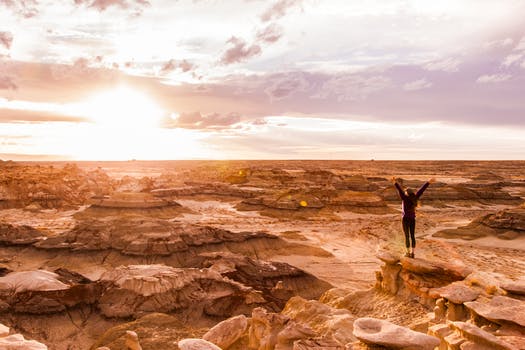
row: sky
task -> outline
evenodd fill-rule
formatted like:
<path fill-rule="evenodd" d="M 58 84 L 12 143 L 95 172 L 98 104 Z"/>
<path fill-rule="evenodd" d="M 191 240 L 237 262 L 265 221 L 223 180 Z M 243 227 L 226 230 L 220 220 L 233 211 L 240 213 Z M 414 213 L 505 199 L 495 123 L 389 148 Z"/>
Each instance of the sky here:
<path fill-rule="evenodd" d="M 222 0 L 0 0 L 0 159 L 27 160 L 232 159 L 479 159 L 502 160 L 525 159 L 525 29 L 522 18 L 525 8 L 524 0 Z"/>

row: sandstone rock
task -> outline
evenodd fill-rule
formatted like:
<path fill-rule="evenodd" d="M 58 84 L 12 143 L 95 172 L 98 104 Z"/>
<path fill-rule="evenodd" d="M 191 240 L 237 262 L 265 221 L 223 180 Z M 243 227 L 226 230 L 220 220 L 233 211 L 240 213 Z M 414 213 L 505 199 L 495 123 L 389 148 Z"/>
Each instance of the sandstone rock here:
<path fill-rule="evenodd" d="M 142 350 L 142 348 L 139 342 L 138 336 L 136 332 L 132 331 L 126 331 L 126 346 L 127 346 L 129 350 Z"/>
<path fill-rule="evenodd" d="M 296 322 L 307 326 L 314 331 L 316 335 L 328 339 L 335 339 L 341 344 L 345 344 L 356 340 L 352 333 L 353 325 L 355 318 L 347 309 L 340 309 L 334 308 L 315 300 L 306 300 L 300 297 L 293 297 L 288 302 L 282 312 L 282 314 L 288 317 Z"/>
<path fill-rule="evenodd" d="M 30 226 L 25 225 L 17 226 L 5 223 L 0 223 L 0 244 L 13 245 L 28 245 L 37 242 L 45 236 L 40 231 Z"/>
<path fill-rule="evenodd" d="M 517 281 L 509 282 L 503 284 L 501 287 L 502 288 L 508 292 L 514 294 L 521 295 L 525 295 L 525 280 L 521 280 Z"/>
<path fill-rule="evenodd" d="M 249 329 L 249 349 L 273 349 L 277 343 L 277 335 L 283 330 L 285 326 L 290 320 L 287 316 L 268 312 L 262 308 L 255 308 L 252 312 L 252 320 Z"/>
<path fill-rule="evenodd" d="M 451 328 L 458 331 L 463 337 L 472 341 L 473 342 L 482 346 L 485 346 L 491 349 L 502 350 L 514 350 L 515 348 L 511 345 L 499 339 L 495 336 L 488 332 L 484 331 L 478 327 L 469 323 L 461 322 L 450 322 L 449 324 Z"/>
<path fill-rule="evenodd" d="M 69 286 L 59 281 L 57 274 L 46 270 L 37 270 L 33 271 L 13 272 L 3 277 L 0 277 L 0 291 L 4 292 L 9 291 L 14 293 L 18 293 L 26 291 L 39 291 L 62 290 L 68 289 Z"/>
<path fill-rule="evenodd" d="M 212 343 L 223 349 L 227 349 L 231 345 L 237 341 L 247 330 L 248 326 L 248 319 L 243 315 L 239 315 L 226 320 L 219 323 L 213 327 L 201 338 Z"/>
<path fill-rule="evenodd" d="M 38 314 L 59 312 L 64 310 L 68 307 L 72 307 L 81 304 L 92 304 L 96 302 L 101 292 L 101 286 L 79 275 L 64 269 L 59 269 L 54 272 L 42 270 L 18 272 L 13 272 L 3 277 L 0 277 L 0 295 L 7 305 L 6 307 L 12 311 L 26 313 Z"/>
<path fill-rule="evenodd" d="M 178 342 L 178 346 L 180 350 L 221 350 L 221 348 L 220 348 L 214 344 L 202 339 L 185 339 Z"/>
<path fill-rule="evenodd" d="M 301 296 L 307 299 L 318 299 L 324 292 L 332 287 L 329 283 L 325 282 L 306 272 L 290 265 L 286 263 L 257 260 L 241 255 L 228 253 L 208 253 L 200 255 L 207 258 L 202 264 L 203 267 L 209 267 L 217 271 L 222 275 L 250 287 L 262 292 L 263 297 L 267 300 L 275 303 L 278 308 L 273 311 L 280 311 L 291 297 L 297 295 Z"/>
<path fill-rule="evenodd" d="M 437 237 L 472 239 L 480 238 L 485 236 L 492 235 L 502 239 L 508 240 L 517 238 L 525 234 L 525 207 L 516 207 L 518 208 L 506 209 L 493 214 L 488 214 L 480 217 L 474 220 L 468 225 L 455 229 L 451 229 L 440 231 L 433 235 Z"/>
<path fill-rule="evenodd" d="M 106 272 L 101 277 L 101 281 L 107 285 L 104 293 L 101 297 L 98 305 L 102 313 L 108 317 L 123 317 L 136 316 L 148 312 L 164 312 L 177 311 L 199 317 L 204 313 L 215 316 L 227 317 L 241 313 L 246 313 L 258 304 L 262 304 L 266 302 L 256 291 L 237 282 L 232 281 L 223 277 L 218 273 L 209 269 L 185 269 L 175 268 L 163 265 L 131 265 Z"/>
<path fill-rule="evenodd" d="M 279 240 L 277 236 L 261 232 L 234 232 L 214 227 L 185 224 L 147 217 L 137 216 L 123 216 L 104 219 L 87 219 L 80 222 L 71 230 L 59 235 L 37 243 L 36 247 L 48 249 L 55 249 L 59 248 L 86 251 L 95 250 L 114 249 L 128 255 L 142 256 L 161 255 L 189 252 L 193 255 L 197 252 L 209 250 L 216 250 L 216 245 L 230 243 L 263 240 Z"/>
<path fill-rule="evenodd" d="M 204 195 L 211 196 L 245 198 L 252 198 L 261 194 L 262 190 L 251 188 L 246 188 L 228 185 L 223 183 L 189 183 L 187 182 L 185 186 L 181 187 L 167 188 L 159 188 L 151 191 L 151 194 L 159 198 L 174 198 L 194 196 Z"/>
<path fill-rule="evenodd" d="M 452 281 L 461 280 L 468 276 L 472 271 L 471 269 L 463 265 L 455 265 L 442 261 L 430 261 L 418 258 L 406 258 L 402 257 L 400 261 L 404 270 L 419 274 L 433 277 L 437 276 L 443 279 Z"/>
<path fill-rule="evenodd" d="M 47 346 L 41 343 L 34 340 L 26 340 L 23 335 L 19 334 L 15 334 L 9 335 L 9 328 L 4 326 L 5 325 L 0 324 L 0 349 L 11 350 L 47 350 L 48 348 Z"/>
<path fill-rule="evenodd" d="M 506 322 L 510 322 L 525 327 L 525 301 L 518 300 L 502 296 L 496 296 L 488 302 L 482 302 L 478 301 L 470 302 L 466 302 L 465 306 L 477 314 L 489 320 L 497 323 Z"/>
<path fill-rule="evenodd" d="M 389 251 L 383 250 L 376 254 L 376 257 L 387 264 L 393 265 L 397 264 L 400 260 L 400 258 L 399 254 L 395 254 Z"/>
<path fill-rule="evenodd" d="M 8 336 L 10 331 L 9 327 L 4 326 L 6 325 L 0 324 L 0 337 L 3 337 Z"/>
<path fill-rule="evenodd" d="M 465 302 L 469 302 L 477 299 L 481 292 L 471 287 L 466 285 L 463 282 L 459 281 L 458 282 L 454 282 L 446 286 L 439 288 L 432 289 L 429 293 L 430 296 L 436 299 L 440 297 L 444 298 L 456 304 L 462 304 Z"/>
<path fill-rule="evenodd" d="M 371 318 L 360 318 L 355 321 L 353 333 L 355 337 L 365 343 L 375 345 L 379 345 L 391 348 L 400 349 L 406 348 L 415 349 L 424 349 L 431 350 L 438 346 L 440 342 L 437 338 L 402 327 L 398 326 L 387 321 Z"/>
<path fill-rule="evenodd" d="M 193 327 L 187 322 L 183 322 L 176 316 L 159 313 L 150 313 L 131 322 L 124 323 L 108 329 L 93 345 L 91 349 L 104 346 L 112 350 L 129 350 L 126 344 L 126 336 L 128 331 L 132 331 L 136 333 L 140 339 L 141 346 L 145 349 L 176 349 L 176 345 L 177 341 L 188 338 L 200 338 L 207 330 Z"/>

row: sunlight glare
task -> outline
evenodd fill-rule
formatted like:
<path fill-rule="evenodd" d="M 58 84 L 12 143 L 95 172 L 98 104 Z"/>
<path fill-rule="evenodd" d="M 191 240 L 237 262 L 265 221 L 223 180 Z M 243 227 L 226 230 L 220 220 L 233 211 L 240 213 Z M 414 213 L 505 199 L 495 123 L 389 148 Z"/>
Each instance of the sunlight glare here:
<path fill-rule="evenodd" d="M 129 88 L 124 87 L 120 87 L 113 90 L 103 92 L 92 97 L 85 104 L 83 113 L 90 119 L 97 124 L 105 127 L 114 128 L 139 129 L 159 127 L 163 114 L 162 110 L 147 96 Z"/>

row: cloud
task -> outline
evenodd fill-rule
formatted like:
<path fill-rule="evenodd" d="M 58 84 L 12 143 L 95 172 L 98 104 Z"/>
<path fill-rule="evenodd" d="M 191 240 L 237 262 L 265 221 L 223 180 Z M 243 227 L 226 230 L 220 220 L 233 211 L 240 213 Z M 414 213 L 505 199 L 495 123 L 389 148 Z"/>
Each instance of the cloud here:
<path fill-rule="evenodd" d="M 433 61 L 427 63 L 422 67 L 426 70 L 431 71 L 456 72 L 459 70 L 459 66 L 462 62 L 460 60 L 456 58 L 450 57 L 451 58 L 446 58 L 441 60 Z"/>
<path fill-rule="evenodd" d="M 267 22 L 274 19 L 278 19 L 286 15 L 286 12 L 291 8 L 302 3 L 302 0 L 279 0 L 265 11 L 260 17 L 263 22 Z"/>
<path fill-rule="evenodd" d="M 6 109 L 0 108 L 0 123 L 27 122 L 33 123 L 56 122 L 81 122 L 86 121 L 86 118 L 75 116 L 63 115 L 47 111 L 20 110 Z"/>
<path fill-rule="evenodd" d="M 12 78 L 11 78 L 7 76 L 0 76 L 0 90 L 17 90 L 18 88 L 18 86 L 13 82 Z"/>
<path fill-rule="evenodd" d="M 3 5 L 11 10 L 18 15 L 26 18 L 30 18 L 35 16 L 39 13 L 36 7 L 39 3 L 35 0 L 0 0 L 0 5 Z"/>
<path fill-rule="evenodd" d="M 310 84 L 303 74 L 297 73 L 291 73 L 289 74 L 279 75 L 272 79 L 274 81 L 263 91 L 269 96 L 272 101 L 276 100 L 280 100 L 291 96 L 295 94 L 295 93 L 307 91 L 310 86 Z"/>
<path fill-rule="evenodd" d="M 494 74 L 492 75 L 483 75 L 479 77 L 476 81 L 478 83 L 498 83 L 503 82 L 508 80 L 513 76 L 509 74 Z"/>
<path fill-rule="evenodd" d="M 145 0 L 74 0 L 76 5 L 85 5 L 88 7 L 93 8 L 101 12 L 106 10 L 110 7 L 119 7 L 122 9 L 131 9 L 137 12 L 135 14 L 140 14 L 144 7 L 150 6 L 149 1 Z"/>
<path fill-rule="evenodd" d="M 281 39 L 282 35 L 283 37 L 283 32 L 281 27 L 280 27 L 275 24 L 272 24 L 257 32 L 256 37 L 257 41 L 268 43 L 274 43 Z"/>
<path fill-rule="evenodd" d="M 350 74 L 348 75 L 336 76 L 324 82 L 318 92 L 310 97 L 312 98 L 325 99 L 332 97 L 335 97 L 339 102 L 361 100 L 366 99 L 369 95 L 383 90 L 392 85 L 391 79 L 385 76 L 364 76 L 356 74 Z"/>
<path fill-rule="evenodd" d="M 422 79 L 417 80 L 410 82 L 409 82 L 403 85 L 403 89 L 406 91 L 415 91 L 430 88 L 433 84 L 424 78 Z"/>
<path fill-rule="evenodd" d="M 233 45 L 226 50 L 221 58 L 220 63 L 224 65 L 227 65 L 241 62 L 250 58 L 258 55 L 262 53 L 261 47 L 257 44 L 252 44 L 250 45 L 245 41 L 239 38 L 232 36 L 226 43 Z"/>
<path fill-rule="evenodd" d="M 172 59 L 171 59 L 162 66 L 160 73 L 162 74 L 166 74 L 178 69 L 185 73 L 190 71 L 194 69 L 195 65 L 186 60 L 179 61 Z"/>
<path fill-rule="evenodd" d="M 516 64 L 518 64 L 523 67 L 525 67 L 525 37 L 524 35 L 517 43 L 510 53 L 504 59 L 502 63 L 502 65 L 506 67 L 510 67 Z"/>
<path fill-rule="evenodd" d="M 189 113 L 182 113 L 178 115 L 173 115 L 169 118 L 165 120 L 164 125 L 165 128 L 175 128 L 198 129 L 228 129 L 242 120 L 238 113 L 228 113 L 226 114 L 214 113 L 203 115 L 199 112 L 191 112 Z"/>
<path fill-rule="evenodd" d="M 5 48 L 9 50 L 11 47 L 13 40 L 13 36 L 11 32 L 0 32 L 0 46 L 4 46 Z"/>

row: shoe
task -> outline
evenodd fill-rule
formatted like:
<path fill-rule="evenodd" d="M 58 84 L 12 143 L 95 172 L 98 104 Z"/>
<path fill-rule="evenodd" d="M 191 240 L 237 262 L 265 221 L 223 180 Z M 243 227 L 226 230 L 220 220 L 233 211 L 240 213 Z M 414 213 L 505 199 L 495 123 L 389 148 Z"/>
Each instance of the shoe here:
<path fill-rule="evenodd" d="M 409 253 L 409 257 L 411 258 L 415 258 L 415 254 L 413 253 Z"/>
<path fill-rule="evenodd" d="M 406 252 L 404 256 L 407 257 L 411 257 L 411 253 L 409 252 L 407 252 L 407 254 Z"/>

